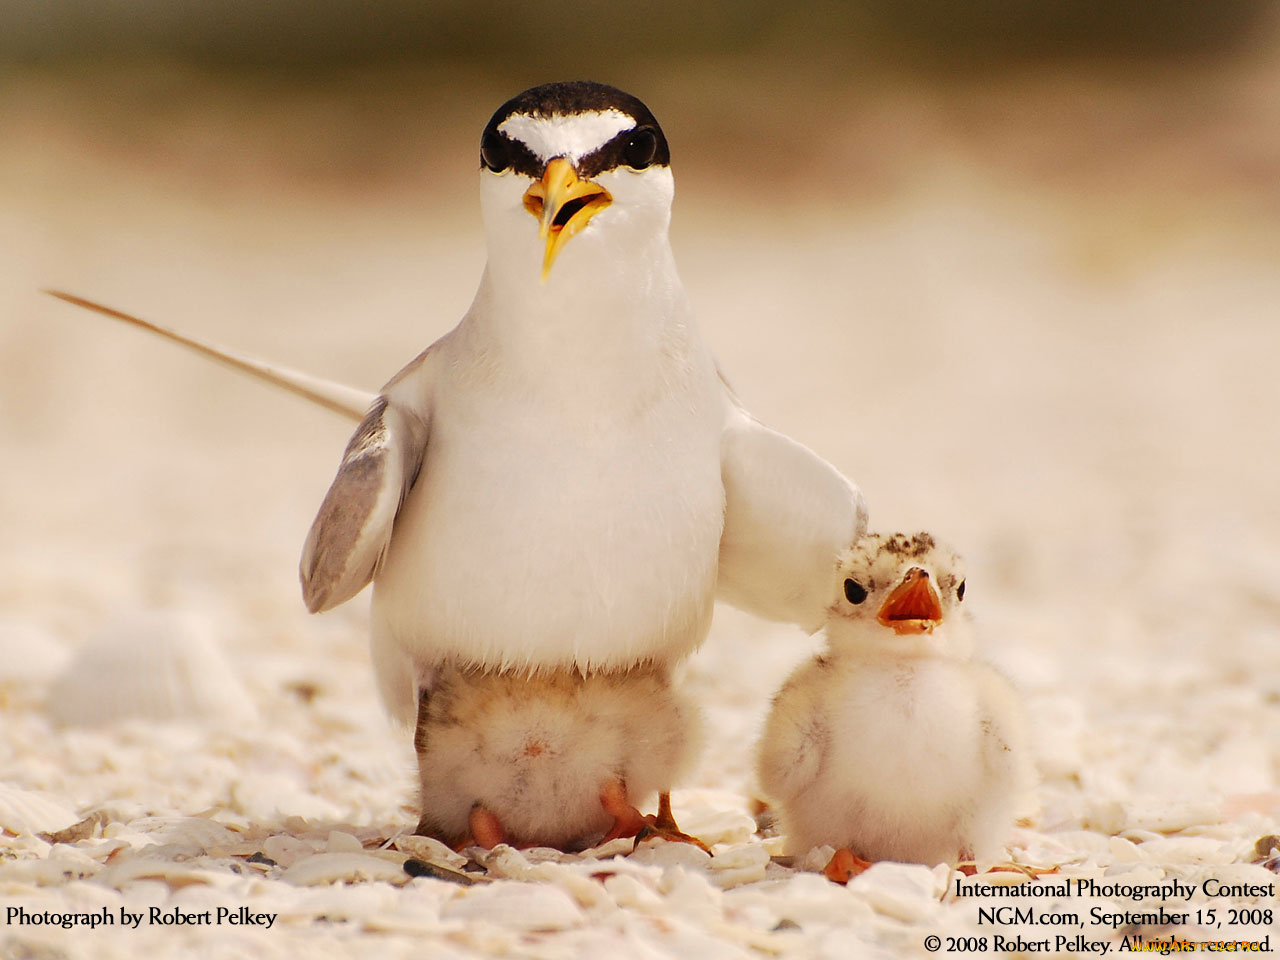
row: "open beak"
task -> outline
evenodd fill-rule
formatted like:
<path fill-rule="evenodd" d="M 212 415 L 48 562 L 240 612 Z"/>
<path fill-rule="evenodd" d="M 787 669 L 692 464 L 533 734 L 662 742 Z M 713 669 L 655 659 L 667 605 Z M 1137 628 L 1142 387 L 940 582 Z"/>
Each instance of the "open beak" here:
<path fill-rule="evenodd" d="M 523 195 L 524 208 L 540 220 L 539 236 L 546 244 L 542 274 L 544 284 L 558 254 L 570 238 L 582 230 L 593 216 L 612 202 L 612 198 L 604 188 L 589 180 L 580 179 L 573 165 L 566 158 L 558 157 L 548 162 L 541 180 L 533 183 Z"/>
<path fill-rule="evenodd" d="M 878 621 L 901 635 L 931 633 L 936 625 L 942 621 L 942 612 L 939 598 L 926 571 L 918 567 L 910 569 L 903 580 L 888 596 L 878 614 Z"/>

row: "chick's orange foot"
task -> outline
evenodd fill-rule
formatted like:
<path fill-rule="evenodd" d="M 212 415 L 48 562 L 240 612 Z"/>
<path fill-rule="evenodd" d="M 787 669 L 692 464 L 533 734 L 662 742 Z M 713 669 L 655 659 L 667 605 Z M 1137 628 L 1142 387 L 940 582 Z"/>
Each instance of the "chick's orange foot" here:
<path fill-rule="evenodd" d="M 660 794 L 657 814 L 644 815 L 628 801 L 625 784 L 620 780 L 613 780 L 603 786 L 600 793 L 600 802 L 603 810 L 613 818 L 612 826 L 595 845 L 603 844 L 619 838 L 635 838 L 635 846 L 647 839 L 657 837 L 672 841 L 690 843 L 710 854 L 709 848 L 697 838 L 680 830 L 674 819 L 668 793 Z M 459 852 L 473 846 L 491 849 L 500 844 L 509 843 L 518 847 L 537 846 L 542 844 L 509 837 L 499 817 L 477 801 L 469 813 L 466 833 L 462 837 L 454 836 L 445 841 Z M 416 832 L 420 835 L 443 839 L 438 828 L 424 815 Z"/>
<path fill-rule="evenodd" d="M 498 818 L 480 804 L 476 804 L 472 809 L 469 815 L 468 822 L 472 843 L 487 849 L 491 849 L 501 843 L 505 842 L 505 832 Z"/>
<path fill-rule="evenodd" d="M 633 849 L 646 839 L 657 837 L 671 841 L 689 843 L 709 853 L 709 848 L 697 838 L 685 833 L 678 828 L 672 813 L 669 793 L 659 794 L 659 807 L 656 815 L 642 815 L 627 799 L 626 787 L 620 780 L 608 782 L 601 792 L 601 805 L 614 819 L 614 825 L 602 839 L 601 843 L 624 837 L 635 837 Z"/>
<path fill-rule="evenodd" d="M 860 874 L 872 866 L 871 862 L 859 858 L 850 849 L 842 848 L 837 850 L 822 871 L 823 875 L 834 882 L 841 884 L 845 884 L 852 878 Z"/>

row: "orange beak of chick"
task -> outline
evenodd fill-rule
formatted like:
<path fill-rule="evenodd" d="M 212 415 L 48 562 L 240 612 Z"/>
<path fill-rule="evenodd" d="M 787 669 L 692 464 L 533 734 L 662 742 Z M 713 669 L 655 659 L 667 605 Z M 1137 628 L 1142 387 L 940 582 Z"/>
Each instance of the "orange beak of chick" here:
<path fill-rule="evenodd" d="M 928 573 L 917 567 L 909 570 L 903 580 L 887 597 L 877 616 L 878 621 L 901 635 L 930 633 L 942 621 L 942 612 L 939 598 Z"/>

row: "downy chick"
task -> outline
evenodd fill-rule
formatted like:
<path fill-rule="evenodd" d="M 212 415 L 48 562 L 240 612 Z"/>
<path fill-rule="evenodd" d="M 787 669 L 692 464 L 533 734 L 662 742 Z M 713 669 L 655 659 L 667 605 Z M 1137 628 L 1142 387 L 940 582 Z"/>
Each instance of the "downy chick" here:
<path fill-rule="evenodd" d="M 970 626 L 964 613 L 965 581 L 961 559 L 927 533 L 862 536 L 840 558 L 825 634 L 828 649 L 797 669 L 776 695 L 759 748 L 757 770 L 764 793 L 778 806 L 781 824 L 796 854 L 825 843 L 840 848 L 825 872 L 834 879 L 846 879 L 856 861 L 893 860 L 932 864 L 992 857 L 999 849 L 1012 822 L 1016 796 L 1031 783 L 1021 707 L 1008 681 L 987 664 L 973 660 Z"/>
<path fill-rule="evenodd" d="M 432 693 L 425 695 L 416 736 L 421 774 L 422 819 L 417 832 L 459 847 L 473 842 L 488 848 L 502 841 L 519 846 L 548 846 L 564 849 L 584 848 L 612 838 L 648 833 L 695 842 L 674 828 L 667 795 L 675 781 L 686 774 L 696 758 L 700 744 L 698 712 L 672 683 L 667 667 L 649 664 L 626 670 L 581 674 L 574 670 L 504 673 L 452 666 L 438 670 Z M 661 795 L 658 816 L 641 817 L 635 807 L 657 792 Z"/>

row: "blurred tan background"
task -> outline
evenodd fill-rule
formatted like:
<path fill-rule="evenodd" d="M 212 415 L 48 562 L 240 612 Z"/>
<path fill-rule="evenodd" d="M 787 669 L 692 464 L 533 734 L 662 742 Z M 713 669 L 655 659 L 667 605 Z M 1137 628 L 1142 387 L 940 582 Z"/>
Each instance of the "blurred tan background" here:
<path fill-rule="evenodd" d="M 817 450 L 864 486 L 875 527 L 930 528 L 957 544 L 973 564 L 970 593 L 999 657 L 1068 733 L 1085 722 L 1052 691 L 1075 680 L 1086 705 L 1143 680 L 1154 655 L 1186 678 L 1280 696 L 1274 653 L 1280 604 L 1276 358 L 1280 358 L 1280 17 L 1262 0 L 1198 3 L 881 0 L 800 8 L 779 3 L 575 5 L 144 2 L 93 9 L 72 0 L 9 0 L 0 10 L 0 624 L 13 633 L 74 647 L 114 615 L 150 607 L 189 609 L 211 618 L 233 653 L 364 662 L 365 598 L 320 619 L 304 615 L 296 584 L 296 555 L 351 425 L 37 293 L 56 286 L 224 344 L 372 390 L 463 314 L 484 262 L 475 177 L 478 132 L 498 103 L 533 83 L 584 76 L 621 86 L 648 102 L 668 132 L 678 187 L 673 244 L 707 336 L 739 391 L 759 417 Z M 727 611 L 694 668 L 712 711 L 742 739 L 704 778 L 745 777 L 745 756 L 763 700 L 810 641 Z M 1250 761 L 1260 786 L 1275 782 L 1275 751 Z M 375 709 L 367 669 L 342 675 Z"/>

